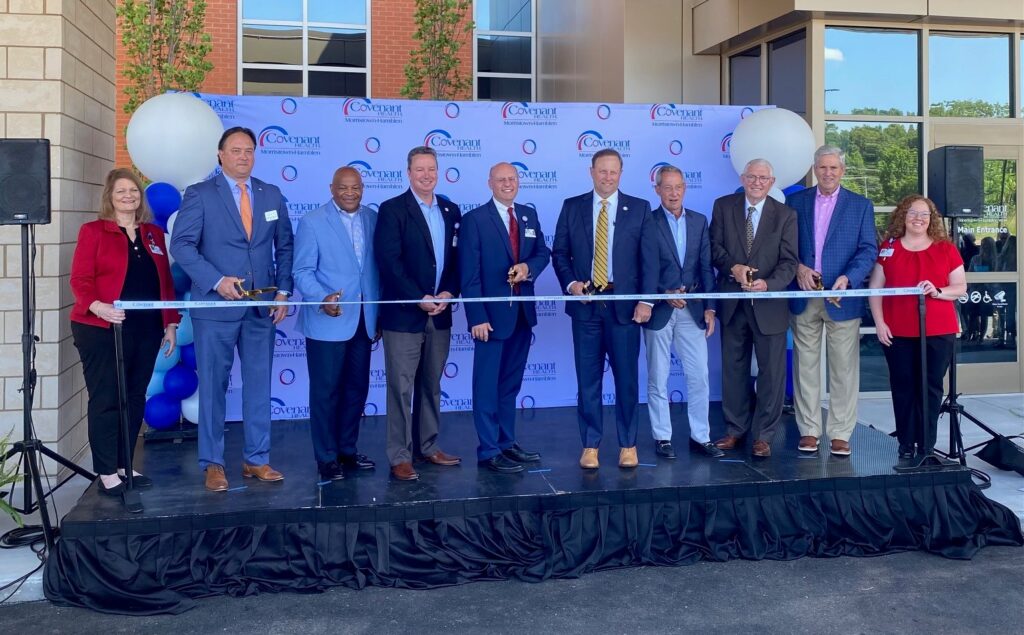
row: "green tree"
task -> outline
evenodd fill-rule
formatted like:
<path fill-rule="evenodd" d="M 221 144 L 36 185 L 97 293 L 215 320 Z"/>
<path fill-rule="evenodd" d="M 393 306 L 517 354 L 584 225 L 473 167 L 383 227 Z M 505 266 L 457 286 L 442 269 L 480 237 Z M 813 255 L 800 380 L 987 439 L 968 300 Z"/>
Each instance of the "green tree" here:
<path fill-rule="evenodd" d="M 206 0 L 122 0 L 117 9 L 122 44 L 125 48 L 125 62 L 124 77 L 129 81 L 124 91 L 128 98 L 123 110 L 130 115 L 147 99 L 170 90 L 197 91 L 214 65 L 206 59 L 212 49 L 210 34 L 204 32 L 206 8 Z"/>
<path fill-rule="evenodd" d="M 400 92 L 402 96 L 412 99 L 424 98 L 424 88 L 429 99 L 440 100 L 467 97 L 472 84 L 471 78 L 465 77 L 460 70 L 459 51 L 474 28 L 474 22 L 466 17 L 472 6 L 472 0 L 416 0 L 416 11 L 413 17 L 417 28 L 413 38 L 419 42 L 419 47 L 410 53 L 410 59 L 404 69 L 406 81 Z"/>
<path fill-rule="evenodd" d="M 995 103 L 978 99 L 976 100 L 949 100 L 932 104 L 929 109 L 930 116 L 953 117 L 998 118 L 1010 117 L 1009 103 Z"/>

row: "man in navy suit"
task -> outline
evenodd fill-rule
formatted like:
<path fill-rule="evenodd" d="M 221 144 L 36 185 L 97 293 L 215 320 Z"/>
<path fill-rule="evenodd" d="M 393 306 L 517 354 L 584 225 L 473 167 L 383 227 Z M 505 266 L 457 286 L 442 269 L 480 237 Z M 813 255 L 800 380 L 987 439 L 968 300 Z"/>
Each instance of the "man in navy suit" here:
<path fill-rule="evenodd" d="M 440 414 L 440 380 L 449 352 L 452 317 L 451 303 L 434 300 L 450 300 L 459 295 L 457 236 L 461 218 L 458 205 L 434 193 L 438 177 L 436 153 L 431 147 L 419 146 L 408 152 L 407 166 L 410 190 L 381 204 L 373 243 L 380 275 L 383 300 L 418 300 L 418 303 L 381 305 L 379 320 L 384 339 L 387 392 L 387 453 L 393 477 L 403 481 L 417 480 L 418 476 L 412 465 L 413 459 L 444 466 L 459 465 L 461 458 L 443 453 L 437 443 Z"/>
<path fill-rule="evenodd" d="M 524 470 L 523 464 L 538 461 L 541 455 L 523 449 L 517 442 L 515 433 L 516 399 L 522 384 L 533 328 L 537 323 L 534 301 L 503 302 L 465 303 L 467 323 L 474 340 L 473 412 L 479 443 L 477 454 L 479 463 L 498 473 L 515 473 Z M 464 298 L 503 297 L 511 295 L 532 296 L 536 279 L 549 263 L 550 252 L 545 243 L 535 209 L 514 203 L 519 187 L 518 171 L 510 163 L 499 163 L 491 168 L 488 182 L 494 198 L 463 216 L 459 250 L 462 294 Z"/>
<path fill-rule="evenodd" d="M 583 448 L 580 465 L 584 469 L 599 468 L 598 449 L 602 436 L 602 382 L 605 358 L 609 360 L 615 384 L 615 414 L 620 451 L 619 466 L 630 468 L 638 465 L 636 442 L 638 422 L 638 363 L 641 325 L 650 319 L 652 302 L 603 301 L 600 296 L 610 294 L 653 294 L 657 285 L 657 253 L 641 248 L 642 233 L 651 213 L 647 201 L 618 192 L 623 160 L 615 149 L 605 148 L 593 154 L 590 172 L 595 190 L 565 200 L 558 218 L 552 252 L 553 265 L 560 284 L 567 295 L 582 296 L 593 288 L 593 299 L 585 301 L 566 301 L 565 311 L 572 319 L 573 344 L 578 388 L 578 417 Z"/>
<path fill-rule="evenodd" d="M 859 329 L 864 307 L 863 298 L 845 298 L 838 304 L 816 298 L 790 300 L 791 322 L 793 335 L 794 397 L 797 424 L 801 435 L 798 450 L 806 452 L 816 452 L 823 432 L 820 377 L 821 341 L 824 333 L 829 377 L 829 399 L 828 432 L 831 454 L 842 456 L 851 454 L 850 439 L 856 423 L 856 407 L 859 390 Z M 798 212 L 799 258 L 795 286 L 802 290 L 815 290 L 820 282 L 824 288 L 838 290 L 864 287 L 877 255 L 872 201 L 840 186 L 845 170 L 845 156 L 840 148 L 825 145 L 814 154 L 814 172 L 818 186 L 798 191 L 787 198 L 787 204 Z"/>
<path fill-rule="evenodd" d="M 344 479 L 343 469 L 373 469 L 376 463 L 356 451 L 359 429 L 369 389 L 371 344 L 378 339 L 377 318 L 380 283 L 373 251 L 373 238 L 378 214 L 362 204 L 363 186 L 360 174 L 350 166 L 336 169 L 330 188 L 332 198 L 329 202 L 304 216 L 299 223 L 295 239 L 294 279 L 296 288 L 306 300 L 324 300 L 320 306 L 301 306 L 299 313 L 299 328 L 305 336 L 309 382 L 310 428 L 315 458 L 321 479 L 327 481 Z M 372 304 L 339 306 L 338 302 L 368 301 Z"/>
<path fill-rule="evenodd" d="M 170 252 L 192 281 L 192 300 L 241 300 L 244 296 L 241 289 L 278 289 L 274 299 L 283 302 L 291 294 L 293 236 L 285 199 L 277 187 L 251 177 L 256 141 L 253 131 L 238 126 L 225 131 L 219 143 L 218 158 L 223 172 L 212 179 L 187 187 L 172 236 Z M 242 476 L 280 482 L 284 476 L 269 465 L 270 431 L 270 389 L 275 327 L 286 315 L 286 306 L 267 309 L 224 306 L 217 308 L 195 310 L 192 314 L 199 379 L 200 421 L 198 439 L 199 464 L 205 471 L 206 488 L 215 492 L 228 490 L 223 457 L 226 390 L 236 347 L 241 361 L 244 436 Z"/>
<path fill-rule="evenodd" d="M 708 339 L 715 331 L 715 304 L 713 300 L 670 300 L 656 303 L 650 321 L 644 325 L 648 370 L 648 411 L 657 455 L 669 459 L 677 456 L 671 444 L 672 430 L 667 389 L 672 346 L 684 369 L 687 391 L 686 399 L 691 444 L 710 457 L 721 457 L 724 453 L 710 442 L 709 409 Z M 707 293 L 715 290 L 711 258 L 708 221 L 704 215 L 683 207 L 686 185 L 682 172 L 675 166 L 665 165 L 655 175 L 655 188 L 662 204 L 652 212 L 643 249 L 655 250 L 659 257 L 658 293 Z"/>

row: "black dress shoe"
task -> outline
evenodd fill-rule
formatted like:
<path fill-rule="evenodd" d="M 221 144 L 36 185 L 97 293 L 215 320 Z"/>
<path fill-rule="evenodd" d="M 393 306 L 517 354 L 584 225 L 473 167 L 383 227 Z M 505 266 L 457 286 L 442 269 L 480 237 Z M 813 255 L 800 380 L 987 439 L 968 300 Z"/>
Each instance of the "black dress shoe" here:
<path fill-rule="evenodd" d="M 147 489 L 152 487 L 154 483 L 152 479 L 144 475 L 139 474 L 133 476 L 133 489 Z M 118 475 L 122 482 L 127 483 L 127 475 Z"/>
<path fill-rule="evenodd" d="M 375 468 L 375 462 L 366 456 L 361 454 L 347 455 L 339 454 L 336 461 L 344 468 L 360 470 L 369 470 Z"/>
<path fill-rule="evenodd" d="M 662 458 L 671 459 L 675 459 L 676 455 L 670 441 L 666 440 L 659 440 L 655 442 L 656 446 L 656 454 Z"/>
<path fill-rule="evenodd" d="M 107 488 L 103 483 L 102 479 L 98 479 L 97 489 L 100 494 L 111 497 L 120 497 L 125 490 L 125 486 L 123 482 L 111 488 Z"/>
<path fill-rule="evenodd" d="M 898 452 L 898 459 L 909 459 L 913 458 L 915 454 L 915 450 L 913 445 L 908 446 L 900 445 Z"/>
<path fill-rule="evenodd" d="M 522 463 L 527 463 L 538 462 L 541 458 L 540 453 L 527 451 L 522 448 L 516 443 L 509 448 L 502 451 L 502 454 L 507 458 L 515 462 Z"/>
<path fill-rule="evenodd" d="M 318 465 L 318 471 L 322 481 L 335 481 L 344 479 L 344 475 L 342 469 L 336 462 L 333 461 L 328 463 Z"/>
<path fill-rule="evenodd" d="M 491 458 L 480 463 L 495 472 L 508 474 L 521 472 L 525 469 L 523 465 L 508 458 L 502 454 L 498 454 Z"/>
<path fill-rule="evenodd" d="M 708 456 L 714 458 L 719 458 L 725 456 L 725 452 L 717 447 L 711 442 L 700 443 L 692 439 L 689 441 L 693 447 L 701 451 Z"/>

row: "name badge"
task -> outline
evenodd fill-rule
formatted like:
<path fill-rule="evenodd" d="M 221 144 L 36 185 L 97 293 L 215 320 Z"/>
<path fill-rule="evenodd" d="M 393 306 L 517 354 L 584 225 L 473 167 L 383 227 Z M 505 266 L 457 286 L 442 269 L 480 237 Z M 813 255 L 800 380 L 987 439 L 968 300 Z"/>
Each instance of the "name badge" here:
<path fill-rule="evenodd" d="M 164 255 L 161 249 L 155 243 L 151 243 L 149 246 L 150 249 L 153 254 L 162 256 L 163 255 Z"/>
<path fill-rule="evenodd" d="M 267 222 L 274 221 L 278 220 L 278 210 L 271 210 L 266 212 L 265 213 L 265 219 Z"/>
<path fill-rule="evenodd" d="M 536 230 L 532 228 L 528 228 L 526 229 L 525 230 L 525 237 L 528 238 L 536 238 Z"/>
<path fill-rule="evenodd" d="M 879 257 L 889 257 L 893 256 L 894 252 L 894 248 L 883 248 L 885 249 L 881 249 L 879 253 Z"/>

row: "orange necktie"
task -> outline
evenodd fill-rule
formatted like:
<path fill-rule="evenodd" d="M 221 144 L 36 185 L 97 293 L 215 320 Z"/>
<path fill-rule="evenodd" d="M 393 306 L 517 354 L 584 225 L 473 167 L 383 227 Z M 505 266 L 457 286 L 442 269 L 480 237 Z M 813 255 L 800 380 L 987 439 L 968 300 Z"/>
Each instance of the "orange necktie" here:
<path fill-rule="evenodd" d="M 252 231 L 252 209 L 247 187 L 245 183 L 239 183 L 240 193 L 240 198 L 239 209 L 242 224 L 247 236 L 251 241 Z"/>

